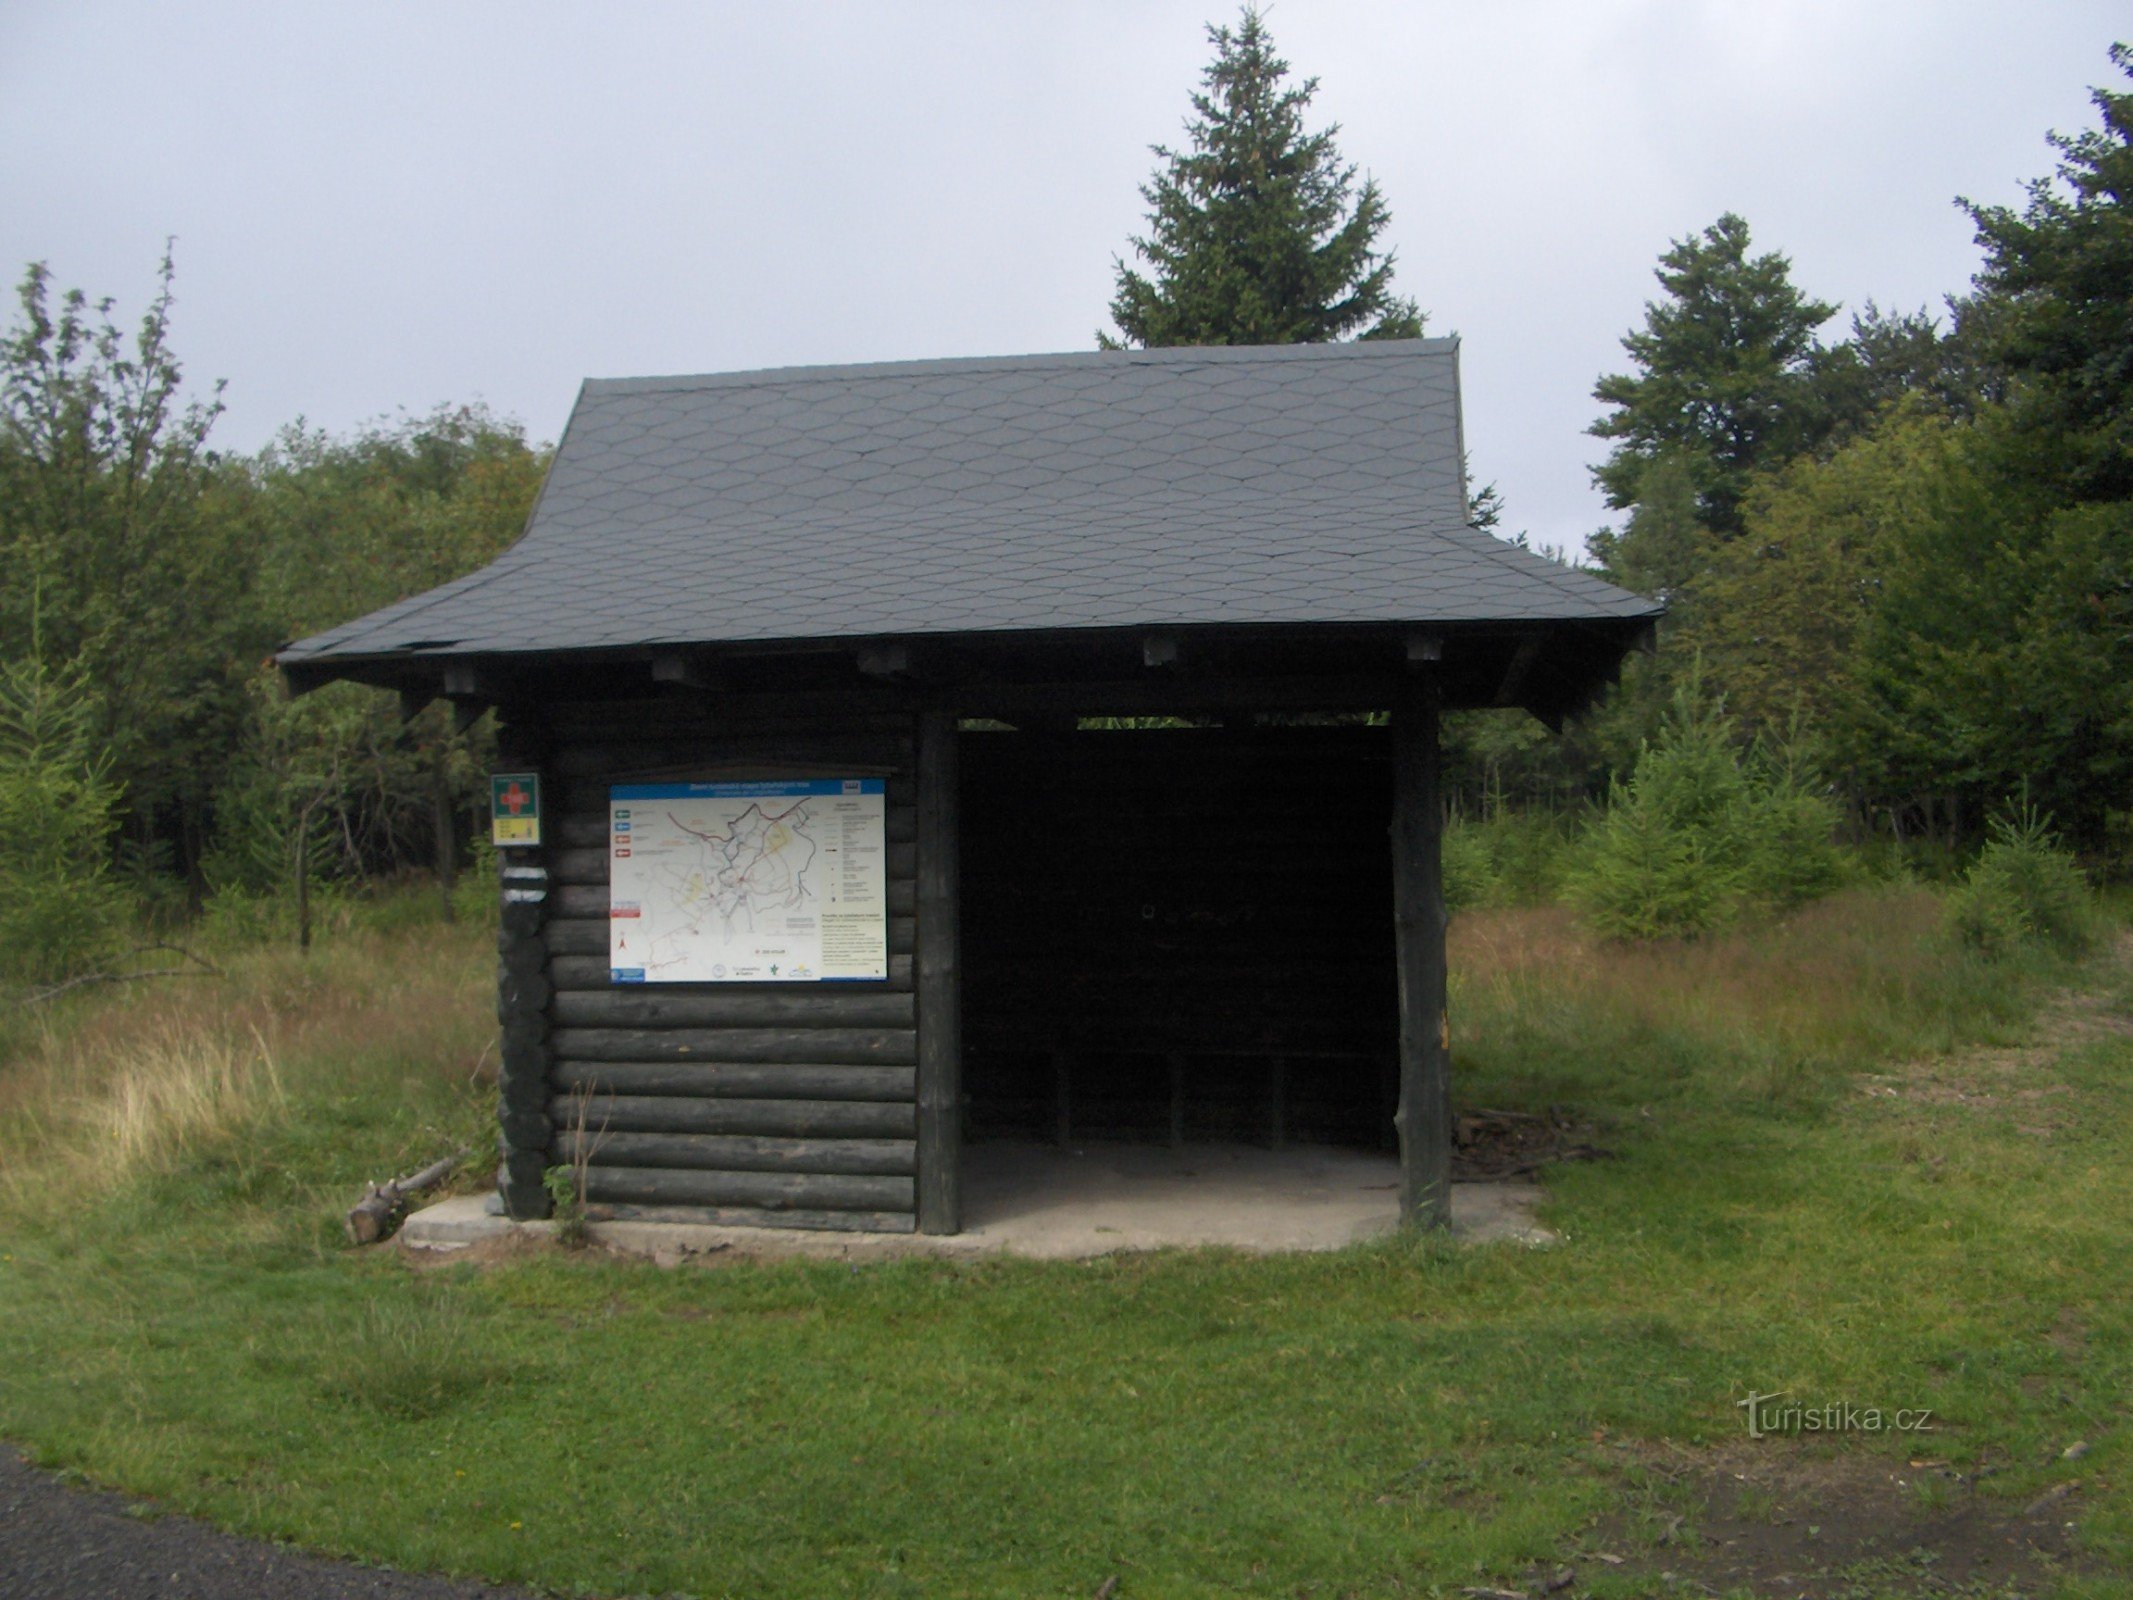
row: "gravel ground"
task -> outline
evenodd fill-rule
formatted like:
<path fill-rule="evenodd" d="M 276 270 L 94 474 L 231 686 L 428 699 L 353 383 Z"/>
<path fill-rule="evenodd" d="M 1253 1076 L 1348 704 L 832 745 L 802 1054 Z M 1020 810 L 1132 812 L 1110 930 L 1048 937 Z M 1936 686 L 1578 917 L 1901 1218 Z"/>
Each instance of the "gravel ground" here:
<path fill-rule="evenodd" d="M 527 1592 L 429 1575 L 410 1574 L 305 1555 L 281 1546 L 226 1534 L 191 1518 L 162 1515 L 122 1496 L 79 1490 L 25 1464 L 13 1450 L 0 1445 L 0 1596 L 7 1600 L 532 1600 Z"/>

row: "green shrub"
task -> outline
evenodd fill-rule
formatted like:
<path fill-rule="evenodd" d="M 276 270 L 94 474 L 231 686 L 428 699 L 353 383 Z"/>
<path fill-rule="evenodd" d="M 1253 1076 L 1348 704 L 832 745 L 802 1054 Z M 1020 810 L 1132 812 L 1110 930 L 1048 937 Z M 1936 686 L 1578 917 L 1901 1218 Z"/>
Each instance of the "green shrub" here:
<path fill-rule="evenodd" d="M 1993 819 L 1989 841 L 1948 901 L 1948 925 L 1962 942 L 1990 956 L 2004 956 L 2028 946 L 2042 946 L 2067 957 L 2082 954 L 2096 943 L 2098 918 L 2087 880 L 2073 857 L 2060 846 L 2043 817 L 2026 808 L 2017 814 Z"/>
<path fill-rule="evenodd" d="M 109 875 L 108 863 L 118 795 L 96 735 L 94 700 L 86 680 L 77 669 L 53 670 L 36 654 L 0 669 L 0 966 L 10 978 L 45 984 L 93 969 L 113 953 L 123 920 L 124 897 Z"/>
<path fill-rule="evenodd" d="M 1445 828 L 1441 843 L 1442 878 L 1446 909 L 1451 912 L 1502 902 L 1505 888 L 1480 824 L 1456 818 Z"/>
<path fill-rule="evenodd" d="M 1643 940 L 1690 936 L 1720 927 L 1732 919 L 1740 899 L 1738 871 L 1710 855 L 1706 830 L 1681 827 L 1659 805 L 1638 799 L 1633 782 L 1627 794 L 1618 788 L 1592 835 L 1586 857 L 1570 874 L 1569 896 L 1595 930 L 1610 938 Z"/>
<path fill-rule="evenodd" d="M 1749 911 L 1782 911 L 1827 893 L 1855 876 L 1851 862 L 1835 840 L 1839 812 L 1793 753 L 1763 747 L 1743 753 L 1721 706 L 1703 701 L 1693 678 L 1679 693 L 1658 736 L 1642 748 L 1630 780 L 1613 788 L 1607 808 L 1566 877 L 1565 890 L 1595 929 L 1607 937 L 1633 939 L 1694 936 L 1725 926 Z"/>
<path fill-rule="evenodd" d="M 1783 911 L 1830 893 L 1860 876 L 1857 862 L 1835 841 L 1839 812 L 1808 770 L 1789 752 L 1761 748 L 1751 753 L 1744 770 L 1745 784 L 1729 826 L 1735 832 L 1745 896 L 1766 909 Z"/>
<path fill-rule="evenodd" d="M 1472 907 L 1550 903 L 1561 897 L 1568 862 L 1578 839 L 1578 817 L 1544 807 L 1521 809 L 1497 806 L 1480 818 L 1457 814 L 1448 821 L 1443 839 L 1442 858 L 1447 910 L 1455 911 Z"/>

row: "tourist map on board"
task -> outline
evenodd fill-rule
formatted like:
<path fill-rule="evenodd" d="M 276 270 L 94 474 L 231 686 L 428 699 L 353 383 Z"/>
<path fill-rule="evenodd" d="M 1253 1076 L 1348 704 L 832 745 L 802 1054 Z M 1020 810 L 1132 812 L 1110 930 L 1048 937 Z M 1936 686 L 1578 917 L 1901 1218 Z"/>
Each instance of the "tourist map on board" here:
<path fill-rule="evenodd" d="M 841 779 L 612 786 L 610 793 L 610 945 L 612 982 L 807 982 L 888 978 L 884 783 L 878 778 Z"/>

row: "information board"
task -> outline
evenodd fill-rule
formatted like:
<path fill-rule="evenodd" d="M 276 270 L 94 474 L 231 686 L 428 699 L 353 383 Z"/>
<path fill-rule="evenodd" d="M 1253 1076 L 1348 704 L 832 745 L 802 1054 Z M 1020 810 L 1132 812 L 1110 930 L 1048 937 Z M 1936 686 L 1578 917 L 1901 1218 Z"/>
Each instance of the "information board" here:
<path fill-rule="evenodd" d="M 610 792 L 610 974 L 614 983 L 883 981 L 888 975 L 884 782 L 878 778 L 611 786 Z"/>

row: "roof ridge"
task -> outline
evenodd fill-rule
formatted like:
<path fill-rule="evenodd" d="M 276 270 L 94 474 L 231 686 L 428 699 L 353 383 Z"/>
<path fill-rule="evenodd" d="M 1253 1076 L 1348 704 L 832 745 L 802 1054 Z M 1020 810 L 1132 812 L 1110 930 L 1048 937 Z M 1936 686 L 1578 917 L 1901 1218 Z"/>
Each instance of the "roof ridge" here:
<path fill-rule="evenodd" d="M 1456 351 L 1460 342 L 1457 334 L 1438 337 L 1272 345 L 1206 345 L 1088 351 L 1038 352 L 1008 356 L 938 358 L 828 365 L 801 365 L 709 373 L 584 379 L 584 394 L 621 394 L 876 379 L 1021 370 L 1056 370 L 1061 367 L 1216 364 L 1438 356 Z"/>

